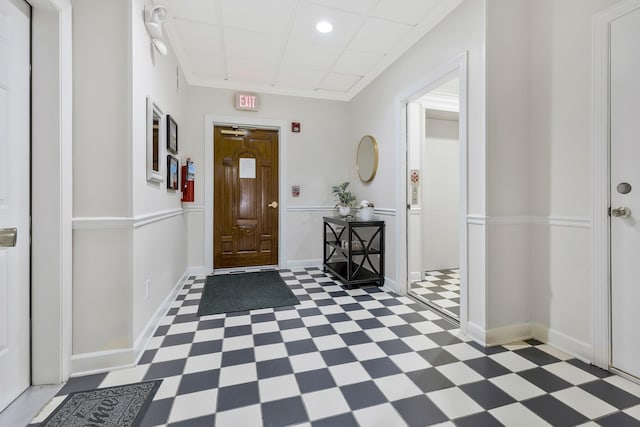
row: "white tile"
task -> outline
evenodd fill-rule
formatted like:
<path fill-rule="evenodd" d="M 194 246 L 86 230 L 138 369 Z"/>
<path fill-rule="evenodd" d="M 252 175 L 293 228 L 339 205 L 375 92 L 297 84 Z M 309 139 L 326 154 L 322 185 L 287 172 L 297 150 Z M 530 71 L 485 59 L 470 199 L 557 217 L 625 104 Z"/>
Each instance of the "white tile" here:
<path fill-rule="evenodd" d="M 488 356 L 508 369 L 514 372 L 524 371 L 524 370 L 536 368 L 538 366 L 525 358 L 513 352 L 508 351 L 506 352 L 498 353 Z"/>
<path fill-rule="evenodd" d="M 299 387 L 295 375 L 292 374 L 286 375 L 260 380 L 258 386 L 259 386 L 260 400 L 262 402 L 272 401 L 299 395 L 300 393 Z"/>
<path fill-rule="evenodd" d="M 254 341 L 252 335 L 242 335 L 244 336 L 229 337 L 224 339 L 222 343 L 222 351 L 227 351 L 243 349 L 252 348 L 254 347 Z"/>
<path fill-rule="evenodd" d="M 350 346 L 349 348 L 354 355 L 359 361 L 363 361 L 382 357 L 386 357 L 386 353 L 383 352 L 377 344 L 373 343 L 366 343 Z"/>
<path fill-rule="evenodd" d="M 247 406 L 231 410 L 216 413 L 215 418 L 215 427 L 257 426 L 262 425 L 262 414 L 260 404 L 254 404 L 256 405 Z"/>
<path fill-rule="evenodd" d="M 488 379 L 493 383 L 515 399 L 520 401 L 545 394 L 545 391 L 516 374 L 508 374 Z"/>
<path fill-rule="evenodd" d="M 184 323 L 179 323 L 171 325 L 166 335 L 171 335 L 184 333 L 188 333 L 197 331 L 198 322 L 186 322 Z M 193 306 L 196 307 L 198 306 Z"/>
<path fill-rule="evenodd" d="M 175 397 L 169 417 L 169 423 L 176 422 L 192 418 L 209 415 L 215 413 L 216 409 L 218 389 L 212 389 L 183 395 L 179 395 Z"/>
<path fill-rule="evenodd" d="M 288 355 L 285 344 L 281 343 L 275 343 L 267 345 L 257 346 L 254 349 L 254 353 L 256 361 L 262 361 L 280 358 L 285 357 Z"/>
<path fill-rule="evenodd" d="M 630 416 L 640 421 L 640 405 L 638 405 L 627 409 L 622 412 L 624 412 Z"/>
<path fill-rule="evenodd" d="M 591 394 L 577 387 L 573 387 L 552 393 L 551 395 L 591 419 L 597 418 L 617 411 L 617 409 L 611 405 Z"/>
<path fill-rule="evenodd" d="M 323 336 L 312 338 L 315 344 L 319 351 L 329 350 L 330 349 L 341 348 L 346 346 L 344 340 L 337 335 L 326 335 L 328 336 Z"/>
<path fill-rule="evenodd" d="M 403 372 L 411 372 L 430 368 L 431 364 L 418 354 L 414 352 L 409 352 L 388 356 Z"/>
<path fill-rule="evenodd" d="M 386 328 L 377 328 L 373 329 L 368 329 L 364 331 L 373 341 L 378 342 L 397 339 L 398 337 L 392 332 Z"/>
<path fill-rule="evenodd" d="M 438 345 L 427 337 L 423 335 L 414 335 L 416 336 L 411 336 L 403 338 L 402 339 L 411 349 L 415 351 L 419 351 L 438 347 Z"/>
<path fill-rule="evenodd" d="M 360 426 L 391 426 L 396 427 L 405 426 L 406 422 L 403 419 L 391 404 L 387 403 L 379 405 L 354 411 L 353 414 Z"/>
<path fill-rule="evenodd" d="M 618 375 L 614 375 L 603 379 L 607 382 L 623 390 L 636 396 L 640 397 L 640 384 L 636 384 Z"/>
<path fill-rule="evenodd" d="M 278 311 L 274 313 L 275 316 L 277 320 L 287 320 L 291 319 L 298 318 L 300 317 L 297 311 L 295 310 L 286 310 L 284 311 Z"/>
<path fill-rule="evenodd" d="M 342 334 L 352 332 L 361 331 L 361 329 L 358 324 L 353 321 L 347 321 L 343 322 L 333 323 L 332 325 L 336 332 Z"/>
<path fill-rule="evenodd" d="M 257 334 L 273 332 L 278 332 L 280 329 L 278 323 L 275 321 L 270 321 L 268 322 L 263 322 L 252 324 L 252 332 L 253 334 Z"/>
<path fill-rule="evenodd" d="M 175 397 L 182 377 L 181 375 L 177 375 L 172 377 L 163 378 L 161 383 L 154 397 L 155 401 L 156 400 Z"/>
<path fill-rule="evenodd" d="M 523 421 L 526 420 L 526 427 L 547 427 L 551 425 L 524 406 L 520 403 L 514 403 L 512 404 L 503 406 L 489 410 L 488 412 L 504 425 L 509 426 L 524 426 Z"/>
<path fill-rule="evenodd" d="M 216 328 L 214 329 L 209 329 L 196 331 L 194 337 L 193 342 L 202 342 L 222 339 L 224 336 L 224 328 Z"/>
<path fill-rule="evenodd" d="M 451 419 L 461 417 L 483 411 L 483 408 L 461 390 L 455 387 L 427 393 L 427 395 L 439 408 L 443 412 Z"/>
<path fill-rule="evenodd" d="M 281 334 L 285 342 L 289 342 L 307 339 L 312 338 L 307 328 L 296 328 L 294 329 L 289 329 L 281 331 Z"/>
<path fill-rule="evenodd" d="M 597 377 L 575 366 L 564 362 L 560 362 L 542 366 L 542 368 L 552 373 L 574 385 L 581 384 L 599 379 Z"/>
<path fill-rule="evenodd" d="M 310 420 L 313 421 L 322 418 L 326 418 L 335 415 L 351 411 L 341 392 L 336 389 L 328 389 L 301 395 Z"/>
<path fill-rule="evenodd" d="M 398 374 L 396 375 L 388 376 L 375 379 L 374 382 L 390 402 L 424 394 L 415 384 L 415 383 L 404 374 Z"/>
<path fill-rule="evenodd" d="M 229 317 L 225 318 L 224 326 L 227 327 L 239 326 L 250 325 L 251 323 L 251 319 L 250 315 L 244 315 L 242 316 L 237 316 Z"/>
<path fill-rule="evenodd" d="M 470 345 L 465 343 L 460 343 L 452 345 L 444 346 L 443 348 L 454 356 L 460 360 L 466 360 L 484 357 L 485 355 Z"/>
<path fill-rule="evenodd" d="M 369 311 L 365 310 L 355 310 L 351 311 L 348 311 L 347 314 L 349 317 L 355 321 L 357 320 L 370 319 L 374 317 Z"/>
<path fill-rule="evenodd" d="M 212 353 L 189 357 L 186 361 L 184 371 L 185 374 L 197 372 L 201 372 L 219 368 L 221 365 L 221 353 Z"/>
<path fill-rule="evenodd" d="M 422 322 L 412 323 L 411 326 L 413 327 L 423 334 L 428 334 L 440 332 L 444 330 L 444 329 L 430 321 L 424 321 L 426 322 Z"/>
<path fill-rule="evenodd" d="M 332 366 L 328 368 L 338 386 L 342 386 L 366 381 L 372 378 L 359 362 L 353 362 L 351 363 Z"/>
<path fill-rule="evenodd" d="M 416 312 L 411 308 L 405 305 L 395 305 L 393 306 L 389 306 L 388 309 L 396 314 L 411 314 Z M 410 300 L 405 302 L 405 304 L 411 304 L 416 303 L 412 300 Z"/>
<path fill-rule="evenodd" d="M 323 315 L 335 314 L 339 313 L 343 313 L 344 311 L 340 306 L 336 305 L 326 305 L 328 306 L 323 306 L 319 307 L 320 310 Z"/>
<path fill-rule="evenodd" d="M 244 364 L 224 367 L 220 370 L 219 387 L 229 386 L 257 380 L 257 372 L 255 363 Z"/>
<path fill-rule="evenodd" d="M 533 347 L 530 345 L 523 341 L 515 341 L 517 342 L 507 343 L 509 344 L 504 344 L 503 347 L 511 351 L 513 351 L 524 348 Z"/>
<path fill-rule="evenodd" d="M 310 316 L 302 318 L 304 325 L 308 327 L 312 326 L 325 325 L 329 323 L 328 319 L 323 315 L 319 315 L 315 316 Z"/>
<path fill-rule="evenodd" d="M 544 344 L 536 346 L 537 349 L 544 351 L 549 354 L 561 360 L 568 360 L 574 358 L 574 356 L 570 355 L 547 344 Z"/>
<path fill-rule="evenodd" d="M 100 384 L 101 388 L 140 382 L 142 381 L 148 369 L 149 365 L 140 365 L 130 368 L 114 370 L 109 372 Z"/>
<path fill-rule="evenodd" d="M 407 322 L 403 319 L 396 315 L 390 315 L 388 316 L 384 316 L 378 317 L 378 319 L 381 323 L 387 327 L 403 325 L 406 325 Z"/>
<path fill-rule="evenodd" d="M 180 315 L 191 314 L 195 314 L 198 312 L 198 308 L 200 308 L 196 305 L 191 305 L 193 306 L 184 306 L 180 308 L 177 314 Z"/>
<path fill-rule="evenodd" d="M 160 348 L 165 337 L 163 336 L 155 336 L 150 339 L 145 348 L 147 350 L 157 349 Z"/>
<path fill-rule="evenodd" d="M 456 385 L 460 385 L 479 381 L 485 378 L 462 362 L 457 362 L 435 367 L 436 369 Z"/>
<path fill-rule="evenodd" d="M 173 360 L 186 358 L 189 354 L 191 348 L 191 344 L 185 344 L 179 345 L 166 347 L 162 347 L 158 349 L 153 359 L 153 363 L 155 363 Z"/>
<path fill-rule="evenodd" d="M 323 368 L 326 367 L 326 364 L 320 353 L 316 352 L 310 352 L 312 353 L 307 353 L 291 356 L 289 360 L 295 373 L 302 372 Z"/>

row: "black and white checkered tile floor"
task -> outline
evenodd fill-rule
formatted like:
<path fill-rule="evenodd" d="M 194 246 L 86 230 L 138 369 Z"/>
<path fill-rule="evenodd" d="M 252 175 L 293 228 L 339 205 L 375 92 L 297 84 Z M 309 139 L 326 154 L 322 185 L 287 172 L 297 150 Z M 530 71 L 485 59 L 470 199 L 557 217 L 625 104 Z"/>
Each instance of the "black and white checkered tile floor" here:
<path fill-rule="evenodd" d="M 425 280 L 411 283 L 411 292 L 431 305 L 456 319 L 460 318 L 460 276 L 459 269 L 449 269 L 445 270 L 437 270 L 425 272 Z"/>
<path fill-rule="evenodd" d="M 281 271 L 282 276 L 300 300 L 299 306 L 199 317 L 196 313 L 205 277 L 189 277 L 136 367 L 72 379 L 34 420 L 33 426 L 42 421 L 69 392 L 163 378 L 142 426 L 384 426 L 558 426 L 621 426 L 640 425 L 640 386 L 587 365 L 535 340 L 486 349 L 469 340 L 449 323 L 412 300 L 373 287 L 347 290 L 317 268 Z"/>

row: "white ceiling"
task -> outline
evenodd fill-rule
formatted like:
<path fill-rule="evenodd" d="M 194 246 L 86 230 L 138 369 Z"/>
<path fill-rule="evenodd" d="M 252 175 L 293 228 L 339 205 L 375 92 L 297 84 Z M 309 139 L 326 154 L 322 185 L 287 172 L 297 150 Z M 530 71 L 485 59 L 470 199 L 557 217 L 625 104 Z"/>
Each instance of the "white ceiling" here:
<path fill-rule="evenodd" d="M 155 0 L 168 8 L 168 17 L 164 24 L 167 36 L 176 53 L 181 67 L 189 84 L 194 85 L 348 101 L 367 85 L 457 6 L 463 0 Z M 335 28 L 329 35 L 316 32 L 315 25 L 321 20 L 329 20 Z"/>

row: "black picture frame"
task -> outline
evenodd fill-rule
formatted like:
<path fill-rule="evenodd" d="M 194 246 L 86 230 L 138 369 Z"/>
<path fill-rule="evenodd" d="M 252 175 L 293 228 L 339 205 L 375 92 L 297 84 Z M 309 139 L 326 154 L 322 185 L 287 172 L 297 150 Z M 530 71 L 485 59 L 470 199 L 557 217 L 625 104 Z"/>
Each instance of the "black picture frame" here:
<path fill-rule="evenodd" d="M 171 155 L 167 155 L 167 190 L 178 190 L 179 186 L 179 160 L 175 157 Z"/>
<path fill-rule="evenodd" d="M 167 150 L 172 153 L 177 154 L 178 152 L 178 125 L 174 119 L 171 115 L 167 115 L 167 139 L 166 137 L 167 145 Z"/>

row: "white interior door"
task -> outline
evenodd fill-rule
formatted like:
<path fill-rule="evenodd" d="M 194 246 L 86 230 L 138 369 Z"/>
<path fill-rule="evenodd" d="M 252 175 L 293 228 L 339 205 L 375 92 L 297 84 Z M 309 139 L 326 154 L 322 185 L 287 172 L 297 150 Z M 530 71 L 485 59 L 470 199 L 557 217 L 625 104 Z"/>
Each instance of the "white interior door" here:
<path fill-rule="evenodd" d="M 640 38 L 640 8 L 624 16 L 611 23 L 611 164 L 610 168 L 611 186 L 610 192 L 612 213 L 611 222 L 611 276 L 612 366 L 619 370 L 640 378 L 640 339 L 638 339 L 638 327 L 640 323 L 640 73 L 640 50 L 637 45 Z"/>
<path fill-rule="evenodd" d="M 29 343 L 30 291 L 30 259 L 29 216 L 30 212 L 30 158 L 30 80 L 29 76 L 30 50 L 30 8 L 24 0 L 0 0 L 0 411 L 30 385 L 30 348 Z M 15 243 L 13 229 L 17 230 Z"/>

